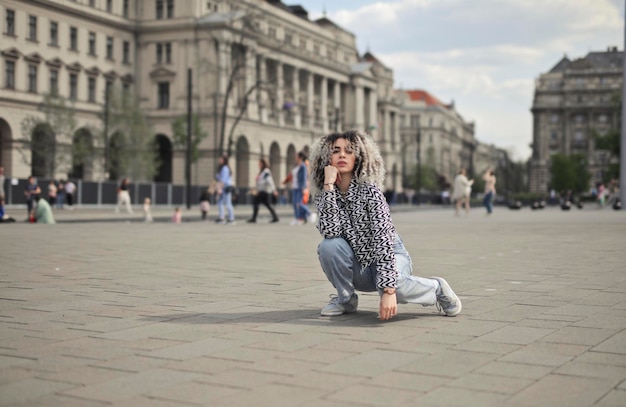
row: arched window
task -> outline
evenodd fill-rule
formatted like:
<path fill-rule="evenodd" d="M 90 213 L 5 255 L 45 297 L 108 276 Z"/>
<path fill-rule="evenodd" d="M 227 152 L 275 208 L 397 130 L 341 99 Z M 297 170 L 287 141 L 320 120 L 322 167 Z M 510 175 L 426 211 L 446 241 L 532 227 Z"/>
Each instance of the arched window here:
<path fill-rule="evenodd" d="M 249 144 L 245 136 L 240 136 L 237 141 L 236 146 L 236 183 L 235 183 L 237 187 L 250 187 L 249 180 Z"/>
<path fill-rule="evenodd" d="M 155 182 L 159 182 L 172 183 L 172 157 L 173 155 L 172 144 L 168 137 L 162 134 L 158 134 L 155 138 L 156 148 L 157 146 L 158 162 L 158 167 L 154 179 Z"/>
<path fill-rule="evenodd" d="M 270 169 L 272 173 L 276 186 L 279 187 L 281 182 L 283 178 L 281 171 L 281 164 L 280 149 L 277 143 L 273 142 L 270 147 L 269 161 Z"/>
<path fill-rule="evenodd" d="M 90 131 L 85 128 L 81 128 L 74 133 L 72 147 L 72 167 L 71 178 L 80 179 L 91 179 L 93 175 L 93 162 L 94 156 L 93 141 L 93 137 Z"/>
<path fill-rule="evenodd" d="M 40 123 L 32 130 L 31 151 L 31 174 L 36 177 L 46 177 L 53 178 L 55 169 L 55 160 L 56 144 L 55 135 L 51 127 L 46 123 Z"/>

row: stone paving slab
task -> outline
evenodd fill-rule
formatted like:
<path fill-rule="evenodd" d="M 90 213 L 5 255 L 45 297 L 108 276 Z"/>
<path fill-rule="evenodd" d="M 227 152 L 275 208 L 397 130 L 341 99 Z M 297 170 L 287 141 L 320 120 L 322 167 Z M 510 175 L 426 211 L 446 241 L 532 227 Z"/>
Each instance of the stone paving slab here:
<path fill-rule="evenodd" d="M 378 296 L 361 292 L 358 313 L 332 318 L 320 317 L 319 311 L 333 291 L 319 267 L 315 252 L 320 236 L 312 225 L 290 227 L 290 208 L 280 208 L 281 222 L 227 226 L 206 222 L 167 223 L 169 208 L 159 209 L 164 221 L 145 225 L 138 214 L 130 220 L 106 210 L 83 209 L 61 213 L 56 226 L 20 223 L 0 226 L 0 406 L 377 406 L 382 405 L 457 406 L 623 406 L 626 395 L 626 213 L 610 211 L 507 211 L 500 208 L 490 217 L 475 209 L 468 218 L 455 218 L 451 211 L 392 209 L 393 218 L 413 259 L 415 275 L 446 277 L 463 301 L 463 312 L 456 318 L 441 317 L 434 308 L 400 304 L 398 317 L 384 324 L 377 319 Z M 243 220 L 251 208 L 237 208 L 238 219 Z"/>

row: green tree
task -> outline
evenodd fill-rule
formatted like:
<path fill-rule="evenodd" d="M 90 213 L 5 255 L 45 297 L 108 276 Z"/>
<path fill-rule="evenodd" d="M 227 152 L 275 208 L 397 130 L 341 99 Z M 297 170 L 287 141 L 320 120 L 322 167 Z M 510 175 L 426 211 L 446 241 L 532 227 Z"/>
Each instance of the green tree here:
<path fill-rule="evenodd" d="M 173 121 L 171 125 L 174 142 L 174 146 L 179 149 L 186 149 L 187 143 L 187 116 L 180 116 Z M 192 117 L 192 162 L 196 163 L 199 157 L 199 151 L 198 146 L 209 134 L 202 129 L 199 117 L 197 114 L 193 114 Z"/>
<path fill-rule="evenodd" d="M 556 154 L 551 157 L 550 169 L 551 177 L 551 184 L 554 189 L 558 191 L 566 191 L 570 190 L 574 193 L 578 194 L 586 192 L 588 188 L 591 175 L 588 171 L 586 158 L 581 154 L 574 154 L 570 156 L 562 154 Z"/>
<path fill-rule="evenodd" d="M 72 155 L 83 157 L 87 155 L 85 151 L 79 151 L 86 146 L 80 145 L 74 146 L 71 142 L 73 134 L 77 126 L 74 107 L 67 99 L 57 94 L 46 94 L 39 106 L 40 115 L 28 115 L 21 121 L 21 130 L 23 141 L 18 149 L 25 164 L 31 166 L 34 175 L 53 178 L 58 171 L 68 172 L 72 164 Z M 60 140 L 66 142 L 60 144 Z"/>
<path fill-rule="evenodd" d="M 607 183 L 612 180 L 619 178 L 619 167 L 621 148 L 621 132 L 613 129 L 604 134 L 601 134 L 595 130 L 591 131 L 594 138 L 597 150 L 603 150 L 607 152 L 608 156 L 606 162 L 603 164 L 607 167 L 603 169 L 603 182 Z"/>
<path fill-rule="evenodd" d="M 157 170 L 159 164 L 157 148 L 152 130 L 148 123 L 135 98 L 129 91 L 113 88 L 110 90 L 108 111 L 109 133 L 115 136 L 112 140 L 106 135 L 105 140 L 109 143 L 109 147 L 115 147 L 115 151 L 111 148 L 108 172 L 117 174 L 119 176 L 127 176 L 134 180 L 141 180 L 145 181 L 152 180 Z M 116 164 L 118 168 L 111 168 L 111 164 Z"/>

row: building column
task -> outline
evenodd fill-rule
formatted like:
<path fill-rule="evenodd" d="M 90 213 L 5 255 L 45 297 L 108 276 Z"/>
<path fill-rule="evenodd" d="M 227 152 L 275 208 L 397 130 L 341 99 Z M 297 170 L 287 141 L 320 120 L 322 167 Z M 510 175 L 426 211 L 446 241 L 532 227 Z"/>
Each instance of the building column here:
<path fill-rule="evenodd" d="M 222 96 L 226 94 L 226 90 L 228 85 L 228 80 L 229 74 L 228 69 L 230 60 L 230 56 L 231 52 L 230 43 L 223 41 L 217 41 L 218 71 L 219 72 L 218 79 L 219 83 L 218 88 L 219 94 Z"/>
<path fill-rule="evenodd" d="M 292 83 L 293 95 L 293 99 L 294 107 L 292 108 L 294 116 L 294 124 L 297 129 L 301 129 L 301 107 L 299 103 L 300 97 L 300 80 L 299 82 L 300 69 L 294 66 L 293 71 Z"/>
<path fill-rule="evenodd" d="M 333 130 L 341 131 L 342 114 L 341 103 L 341 86 L 340 82 L 336 80 L 334 83 L 334 87 L 333 94 L 334 98 L 333 103 L 334 111 L 333 115 L 335 122 L 333 125 Z M 337 124 L 336 127 L 338 128 L 335 128 L 335 123 Z"/>
<path fill-rule="evenodd" d="M 259 55 L 257 57 L 257 62 L 259 65 L 259 75 L 260 87 L 258 90 L 257 98 L 259 107 L 259 111 L 260 119 L 262 123 L 267 123 L 268 119 L 268 97 L 266 89 L 267 85 L 267 61 L 263 56 Z"/>
<path fill-rule="evenodd" d="M 257 95 L 258 90 L 256 80 L 257 82 L 256 71 L 256 49 L 252 47 L 246 48 L 245 60 L 246 80 L 244 94 L 251 90 L 249 95 L 247 97 L 247 115 L 256 120 L 258 115 L 258 110 L 256 105 L 257 101 Z"/>
<path fill-rule="evenodd" d="M 355 87 L 355 128 L 363 130 L 365 126 L 364 119 L 364 89 L 360 84 L 356 84 Z"/>
<path fill-rule="evenodd" d="M 378 135 L 380 140 L 385 146 L 385 149 L 388 150 L 387 146 L 390 146 L 391 136 L 391 115 L 389 109 L 385 109 L 382 111 L 383 115 L 383 127 L 381 130 L 382 134 Z"/>
<path fill-rule="evenodd" d="M 328 81 L 326 77 L 321 77 L 320 101 L 320 105 L 322 125 L 323 132 L 326 134 L 329 128 L 328 123 Z"/>
<path fill-rule="evenodd" d="M 314 118 L 315 120 L 314 113 L 314 75 L 312 71 L 309 71 L 307 77 L 307 107 L 308 125 L 309 129 L 314 127 Z"/>
<path fill-rule="evenodd" d="M 280 126 L 284 126 L 284 90 L 284 67 L 285 65 L 281 62 L 277 60 L 276 71 L 277 84 L 276 91 L 277 89 L 276 97 L 278 124 Z"/>
<path fill-rule="evenodd" d="M 378 113 L 377 108 L 377 95 L 375 89 L 371 89 L 370 91 L 369 104 L 370 102 L 369 109 L 369 122 L 371 126 L 375 126 L 376 130 L 369 130 L 370 134 L 375 141 L 377 138 L 378 127 L 377 118 Z"/>

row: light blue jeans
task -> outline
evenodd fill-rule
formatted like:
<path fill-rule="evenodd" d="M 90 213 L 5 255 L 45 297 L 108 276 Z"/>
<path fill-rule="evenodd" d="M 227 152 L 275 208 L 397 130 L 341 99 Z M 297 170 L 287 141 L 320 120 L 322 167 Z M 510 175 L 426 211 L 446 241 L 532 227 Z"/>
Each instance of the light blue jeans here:
<path fill-rule="evenodd" d="M 302 202 L 303 198 L 303 189 L 298 188 L 294 188 L 292 194 L 293 205 L 294 209 L 294 213 L 295 219 L 299 219 L 306 220 L 311 214 L 309 208 Z"/>
<path fill-rule="evenodd" d="M 486 193 L 483 200 L 483 205 L 486 209 L 488 214 L 492 213 L 493 209 L 493 201 L 494 195 L 492 191 L 491 191 L 487 193 Z"/>
<path fill-rule="evenodd" d="M 367 292 L 377 291 L 382 295 L 382 291 L 377 289 L 376 284 L 377 269 L 375 264 L 363 268 L 358 261 L 351 247 L 345 239 L 339 237 L 335 238 L 324 239 L 318 246 L 318 257 L 322 268 L 328 279 L 337 290 L 340 303 L 348 303 L 355 290 Z M 393 248 L 396 260 L 396 267 L 398 272 L 396 296 L 398 303 L 413 303 L 427 306 L 436 304 L 436 292 L 439 287 L 438 281 L 430 278 L 425 278 L 412 275 L 412 262 L 400 236 L 396 233 Z"/>
<path fill-rule="evenodd" d="M 228 220 L 233 222 L 234 218 L 234 212 L 232 204 L 232 193 L 223 192 L 219 195 L 218 202 L 218 207 L 219 219 L 224 219 L 224 206 L 226 206 L 228 213 Z"/>

